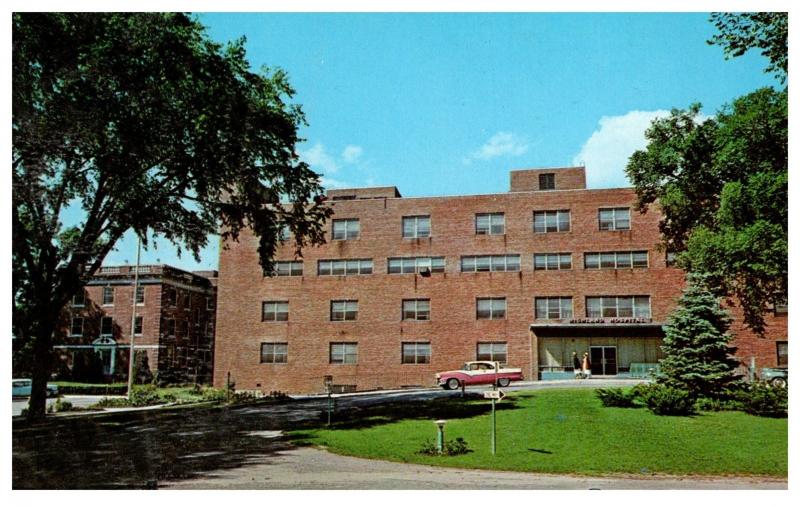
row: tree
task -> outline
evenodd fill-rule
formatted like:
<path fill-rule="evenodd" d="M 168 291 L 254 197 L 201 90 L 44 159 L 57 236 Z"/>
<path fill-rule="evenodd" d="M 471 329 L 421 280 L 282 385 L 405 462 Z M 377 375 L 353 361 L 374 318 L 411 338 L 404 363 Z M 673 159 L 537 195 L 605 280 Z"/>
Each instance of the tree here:
<path fill-rule="evenodd" d="M 720 305 L 720 300 L 707 285 L 707 281 L 702 276 L 692 275 L 676 309 L 671 315 L 665 327 L 665 335 L 662 346 L 665 357 L 660 363 L 660 371 L 656 379 L 658 383 L 690 392 L 693 396 L 719 398 L 724 392 L 724 388 L 739 378 L 734 371 L 738 363 L 732 356 L 736 350 L 728 345 L 732 337 L 727 333 L 731 320 L 728 314 Z"/>
<path fill-rule="evenodd" d="M 86 283 L 121 236 L 131 229 L 146 243 L 149 231 L 193 253 L 196 259 L 209 234 L 219 232 L 224 240 L 236 240 L 243 227 L 250 227 L 259 240 L 259 259 L 266 272 L 272 272 L 272 257 L 284 225 L 293 232 L 297 255 L 305 245 L 324 243 L 322 224 L 332 211 L 324 204 L 318 175 L 297 157 L 298 128 L 305 122 L 301 107 L 287 103 L 294 93 L 284 72 L 266 68 L 252 73 L 246 58 L 243 39 L 225 46 L 212 42 L 199 22 L 183 14 L 157 13 L 29 13 L 13 15 L 12 217 L 13 221 L 13 326 L 18 340 L 29 343 L 34 365 L 29 419 L 44 417 L 46 386 L 52 359 L 52 339 L 60 309 Z M 70 206 L 78 206 L 86 214 L 78 225 L 63 224 L 63 212 Z"/>
<path fill-rule="evenodd" d="M 785 83 L 788 71 L 788 12 L 757 12 L 755 13 L 713 13 L 710 18 L 720 33 L 712 37 L 707 43 L 713 45 L 718 45 L 723 47 L 726 58 L 741 56 L 751 49 L 757 48 L 762 50 L 761 54 L 771 61 L 764 71 L 775 73 L 781 82 Z"/>
<path fill-rule="evenodd" d="M 626 171 L 637 192 L 637 208 L 644 213 L 650 205 L 658 204 L 664 215 L 659 228 L 667 251 L 677 252 L 679 265 L 689 271 L 709 274 L 708 282 L 720 288 L 723 295 L 735 297 L 743 309 L 745 322 L 756 332 L 764 332 L 764 313 L 780 294 L 785 294 L 788 286 L 788 113 L 787 92 L 763 88 L 735 100 L 731 106 L 723 108 L 714 119 L 699 118 L 700 105 L 696 104 L 685 110 L 673 110 L 669 117 L 655 120 L 646 133 L 648 144 L 645 150 L 636 151 L 630 159 Z"/>

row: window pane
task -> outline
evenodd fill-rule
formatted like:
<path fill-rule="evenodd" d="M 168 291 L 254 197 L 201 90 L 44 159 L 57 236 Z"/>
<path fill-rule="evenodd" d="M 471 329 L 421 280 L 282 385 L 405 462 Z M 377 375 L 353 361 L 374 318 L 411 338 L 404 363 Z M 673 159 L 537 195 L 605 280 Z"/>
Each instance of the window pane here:
<path fill-rule="evenodd" d="M 565 298 L 561 298 L 561 319 L 569 319 L 573 317 L 572 306 L 572 299 L 568 297 L 563 297 Z"/>
<path fill-rule="evenodd" d="M 633 298 L 629 297 L 617 297 L 617 303 L 618 309 L 617 316 L 621 318 L 626 318 L 633 317 Z"/>
<path fill-rule="evenodd" d="M 599 211 L 599 230 L 612 230 L 613 228 L 614 215 L 613 210 L 604 209 Z"/>
<path fill-rule="evenodd" d="M 534 269 L 537 270 L 544 270 L 546 267 L 546 255 L 542 254 L 535 254 L 534 257 Z"/>
<path fill-rule="evenodd" d="M 510 272 L 515 271 L 520 271 L 520 259 L 519 255 L 511 255 L 506 257 L 506 270 Z"/>
<path fill-rule="evenodd" d="M 402 269 L 402 261 L 399 259 L 389 259 L 388 266 L 388 272 L 391 273 L 401 273 Z"/>
<path fill-rule="evenodd" d="M 542 212 L 534 212 L 534 232 L 540 233 L 545 232 L 545 214 Z"/>
<path fill-rule="evenodd" d="M 491 256 L 491 271 L 498 272 L 502 272 L 506 270 L 505 260 L 505 256 Z"/>
<path fill-rule="evenodd" d="M 558 232 L 558 220 L 557 213 L 553 212 L 547 212 L 545 221 L 546 231 L 549 232 Z"/>
<path fill-rule="evenodd" d="M 403 258 L 402 261 L 402 273 L 414 273 L 416 268 L 416 258 Z"/>
<path fill-rule="evenodd" d="M 476 271 L 483 272 L 490 271 L 490 261 L 491 263 L 490 257 L 486 256 L 476 257 Z"/>
<path fill-rule="evenodd" d="M 483 215 L 476 215 L 476 234 L 485 234 L 489 233 L 490 227 L 490 219 L 489 215 L 481 214 Z"/>
<path fill-rule="evenodd" d="M 548 303 L 547 299 L 543 298 L 535 298 L 535 317 L 538 319 L 547 319 L 547 313 Z"/>
<path fill-rule="evenodd" d="M 550 298 L 548 301 L 548 319 L 560 319 L 560 298 Z"/>
<path fill-rule="evenodd" d="M 601 256 L 601 268 L 615 268 L 615 253 L 601 253 L 600 258 Z"/>
<path fill-rule="evenodd" d="M 615 229 L 619 230 L 630 229 L 630 210 L 626 208 L 624 209 L 615 209 Z"/>
<path fill-rule="evenodd" d="M 444 257 L 433 257 L 431 260 L 431 268 L 432 272 L 444 272 L 445 262 Z"/>
<path fill-rule="evenodd" d="M 356 260 L 349 260 L 347 261 L 346 262 L 346 274 L 350 275 L 353 274 L 358 274 L 359 272 L 359 262 Z"/>
<path fill-rule="evenodd" d="M 275 274 L 279 276 L 288 276 L 290 273 L 290 267 L 288 262 L 277 262 L 275 265 Z"/>
<path fill-rule="evenodd" d="M 617 268 L 621 269 L 624 268 L 631 268 L 631 256 L 630 252 L 617 252 L 616 255 Z"/>
<path fill-rule="evenodd" d="M 635 297 L 634 304 L 635 304 L 634 311 L 634 316 L 638 318 L 650 318 L 650 298 L 646 296 Z"/>
<path fill-rule="evenodd" d="M 346 220 L 347 239 L 353 238 L 357 238 L 359 234 L 360 228 L 360 224 L 359 220 Z"/>
<path fill-rule="evenodd" d="M 559 256 L 559 268 L 563 270 L 566 270 L 571 269 L 571 254 L 562 254 L 560 255 Z"/>
<path fill-rule="evenodd" d="M 549 254 L 547 256 L 546 254 L 547 264 L 547 269 L 550 270 L 557 270 L 558 268 L 558 255 Z"/>
<path fill-rule="evenodd" d="M 403 218 L 403 236 L 406 237 L 411 238 L 416 237 L 415 218 Z"/>
<path fill-rule="evenodd" d="M 585 268 L 590 269 L 600 268 L 600 255 L 597 253 L 586 253 L 585 256 Z"/>
<path fill-rule="evenodd" d="M 417 221 L 417 237 L 430 237 L 430 217 L 419 217 Z"/>
<path fill-rule="evenodd" d="M 504 214 L 495 214 L 491 216 L 491 234 L 504 234 Z"/>
<path fill-rule="evenodd" d="M 586 316 L 589 318 L 598 318 L 602 316 L 601 298 L 597 297 L 588 297 L 586 300 Z"/>
<path fill-rule="evenodd" d="M 332 274 L 335 275 L 343 275 L 345 274 L 346 266 L 346 262 L 344 261 L 338 260 L 332 262 Z"/>
<path fill-rule="evenodd" d="M 648 265 L 648 252 L 634 252 L 632 256 L 633 256 L 633 267 L 640 268 L 646 268 Z"/>
<path fill-rule="evenodd" d="M 558 211 L 558 231 L 566 232 L 570 230 L 570 215 L 568 211 Z"/>
<path fill-rule="evenodd" d="M 602 297 L 602 317 L 617 317 L 617 307 L 616 305 L 617 301 L 616 297 Z"/>
<path fill-rule="evenodd" d="M 491 315 L 491 301 L 488 299 L 477 299 L 477 319 L 489 319 Z"/>

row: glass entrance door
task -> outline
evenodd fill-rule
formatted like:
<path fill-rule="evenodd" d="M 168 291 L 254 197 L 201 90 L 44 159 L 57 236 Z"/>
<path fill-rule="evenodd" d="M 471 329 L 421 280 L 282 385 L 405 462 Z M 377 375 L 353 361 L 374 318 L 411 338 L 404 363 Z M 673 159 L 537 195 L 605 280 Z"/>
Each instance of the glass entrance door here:
<path fill-rule="evenodd" d="M 617 350 L 615 346 L 590 346 L 590 355 L 592 375 L 617 375 Z"/>

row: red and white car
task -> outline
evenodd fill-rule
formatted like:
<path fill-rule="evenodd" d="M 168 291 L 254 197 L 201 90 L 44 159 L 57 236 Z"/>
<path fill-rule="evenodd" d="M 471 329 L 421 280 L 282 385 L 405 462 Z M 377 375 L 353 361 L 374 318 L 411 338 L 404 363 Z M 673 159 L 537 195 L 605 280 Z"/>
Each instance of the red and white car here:
<path fill-rule="evenodd" d="M 501 368 L 495 369 L 497 362 L 485 361 L 474 361 L 465 363 L 462 369 L 442 372 L 436 374 L 437 384 L 446 389 L 456 389 L 463 385 L 492 384 L 496 382 L 498 386 L 505 387 L 509 385 L 511 381 L 519 381 L 523 380 L 522 371 L 520 368 Z"/>

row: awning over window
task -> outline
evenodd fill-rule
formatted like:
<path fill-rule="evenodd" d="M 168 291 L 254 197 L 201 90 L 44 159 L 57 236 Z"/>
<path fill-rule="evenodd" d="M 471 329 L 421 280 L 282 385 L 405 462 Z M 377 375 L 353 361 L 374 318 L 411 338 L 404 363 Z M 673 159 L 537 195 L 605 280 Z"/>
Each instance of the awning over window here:
<path fill-rule="evenodd" d="M 660 338 L 664 337 L 663 323 L 558 323 L 556 324 L 531 324 L 529 329 L 539 337 L 573 337 L 577 336 L 584 337 L 656 337 Z"/>

